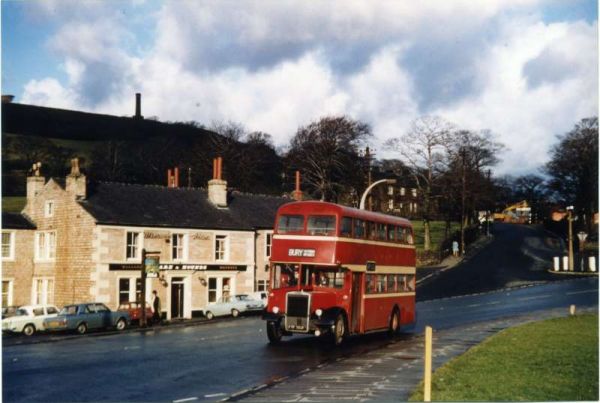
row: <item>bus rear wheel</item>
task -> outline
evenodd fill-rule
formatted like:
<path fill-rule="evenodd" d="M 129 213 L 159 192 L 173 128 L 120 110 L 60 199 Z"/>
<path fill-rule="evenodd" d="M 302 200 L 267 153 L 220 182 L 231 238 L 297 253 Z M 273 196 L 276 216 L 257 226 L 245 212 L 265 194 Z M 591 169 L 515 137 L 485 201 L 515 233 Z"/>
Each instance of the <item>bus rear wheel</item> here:
<path fill-rule="evenodd" d="M 336 319 L 335 321 L 333 335 L 333 343 L 336 347 L 337 346 L 341 345 L 346 335 L 346 332 L 345 319 L 343 314 L 339 314 Z"/>
<path fill-rule="evenodd" d="M 282 330 L 281 330 L 279 322 L 269 321 L 268 321 L 266 325 L 267 329 L 267 334 L 270 344 L 277 344 L 281 341 L 282 337 Z"/>
<path fill-rule="evenodd" d="M 388 332 L 388 333 L 391 337 L 399 332 L 400 324 L 400 317 L 398 309 L 394 309 L 392 312 L 389 325 Z"/>

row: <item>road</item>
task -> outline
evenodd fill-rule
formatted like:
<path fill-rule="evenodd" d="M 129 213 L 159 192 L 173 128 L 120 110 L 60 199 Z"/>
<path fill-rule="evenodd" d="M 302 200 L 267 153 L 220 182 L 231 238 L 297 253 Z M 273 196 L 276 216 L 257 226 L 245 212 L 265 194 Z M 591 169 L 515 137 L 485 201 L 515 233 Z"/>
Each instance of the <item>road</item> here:
<path fill-rule="evenodd" d="M 292 376 L 344 358 L 365 356 L 389 345 L 415 347 L 411 339 L 417 337 L 426 324 L 437 330 L 456 329 L 473 324 L 526 314 L 530 315 L 555 308 L 567 310 L 570 304 L 597 310 L 598 296 L 598 278 L 586 278 L 527 286 L 540 281 L 545 272 L 535 269 L 537 260 L 524 259 L 520 253 L 507 251 L 501 256 L 502 245 L 492 243 L 464 265 L 483 259 L 479 269 L 459 266 L 439 276 L 426 286 L 431 290 L 439 290 L 436 296 L 451 295 L 456 290 L 467 290 L 460 287 L 460 277 L 473 287 L 487 289 L 491 286 L 482 274 L 476 282 L 468 280 L 484 270 L 497 287 L 524 286 L 476 295 L 442 298 L 418 302 L 418 321 L 414 331 L 391 341 L 383 333 L 349 338 L 341 348 L 335 349 L 313 337 L 291 337 L 279 346 L 267 345 L 264 324 L 258 317 L 247 317 L 187 327 L 165 327 L 144 332 L 76 337 L 56 342 L 3 346 L 3 400 L 8 402 L 27 401 L 150 401 L 221 400 L 241 390 L 268 383 L 285 376 Z M 510 231 L 528 234 L 519 227 L 498 228 L 494 242 L 502 242 L 502 235 L 511 239 Z M 510 256 L 514 257 L 520 268 L 510 264 Z M 422 372 L 413 370 L 418 378 Z M 446 288 L 454 291 L 446 294 Z"/>

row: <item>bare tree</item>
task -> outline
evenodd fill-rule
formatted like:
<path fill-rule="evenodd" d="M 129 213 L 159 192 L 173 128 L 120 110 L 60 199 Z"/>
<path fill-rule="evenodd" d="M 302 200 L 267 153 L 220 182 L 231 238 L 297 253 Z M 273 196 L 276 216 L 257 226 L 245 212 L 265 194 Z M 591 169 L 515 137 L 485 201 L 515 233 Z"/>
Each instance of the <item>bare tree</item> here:
<path fill-rule="evenodd" d="M 402 159 L 407 165 L 416 184 L 422 203 L 424 238 L 424 251 L 431 250 L 430 223 L 433 200 L 435 196 L 434 189 L 437 183 L 445 169 L 445 162 L 451 134 L 453 128 L 452 124 L 437 116 L 424 116 L 413 121 L 409 131 L 400 137 L 388 140 L 385 145 L 398 152 Z"/>
<path fill-rule="evenodd" d="M 292 140 L 287 156 L 292 167 L 302 170 L 303 180 L 316 195 L 322 200 L 332 200 L 337 199 L 340 189 L 349 183 L 350 177 L 360 169 L 360 160 L 358 154 L 359 147 L 371 134 L 370 127 L 364 123 L 345 116 L 328 116 L 299 128 Z"/>

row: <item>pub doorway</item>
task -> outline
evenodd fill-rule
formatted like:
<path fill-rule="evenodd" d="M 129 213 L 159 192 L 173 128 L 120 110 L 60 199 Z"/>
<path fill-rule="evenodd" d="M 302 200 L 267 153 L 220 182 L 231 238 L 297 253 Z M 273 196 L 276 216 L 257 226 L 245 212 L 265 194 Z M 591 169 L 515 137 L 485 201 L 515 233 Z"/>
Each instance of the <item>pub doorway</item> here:
<path fill-rule="evenodd" d="M 184 316 L 184 277 L 174 277 L 171 282 L 171 319 L 183 318 Z"/>

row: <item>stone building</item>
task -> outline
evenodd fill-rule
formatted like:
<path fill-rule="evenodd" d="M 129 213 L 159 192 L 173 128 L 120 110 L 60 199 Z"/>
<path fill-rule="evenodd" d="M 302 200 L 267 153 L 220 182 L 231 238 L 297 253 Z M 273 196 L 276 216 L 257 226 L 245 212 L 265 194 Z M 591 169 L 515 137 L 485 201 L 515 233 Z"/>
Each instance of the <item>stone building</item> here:
<path fill-rule="evenodd" d="M 287 198 L 227 192 L 227 181 L 221 178 L 220 164 L 215 165 L 213 179 L 209 181 L 207 189 L 177 187 L 177 180 L 167 186 L 153 186 L 104 182 L 90 183 L 79 169 L 78 161 L 74 159 L 70 173 L 63 179 L 43 178 L 38 167 L 27 179 L 27 203 L 21 215 L 13 216 L 2 224 L 3 297 L 8 304 L 51 303 L 60 306 L 71 303 L 91 300 L 105 303 L 115 309 L 120 302 L 140 300 L 142 249 L 160 256 L 159 274 L 146 280 L 146 301 L 150 300 L 151 290 L 156 290 L 161 298 L 163 315 L 167 319 L 199 316 L 207 304 L 227 294 L 241 294 L 266 289 L 268 282 L 268 261 L 273 224 L 278 207 L 291 200 Z"/>

